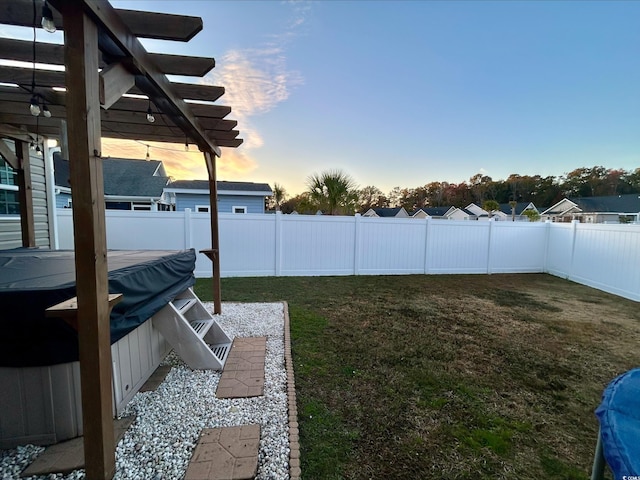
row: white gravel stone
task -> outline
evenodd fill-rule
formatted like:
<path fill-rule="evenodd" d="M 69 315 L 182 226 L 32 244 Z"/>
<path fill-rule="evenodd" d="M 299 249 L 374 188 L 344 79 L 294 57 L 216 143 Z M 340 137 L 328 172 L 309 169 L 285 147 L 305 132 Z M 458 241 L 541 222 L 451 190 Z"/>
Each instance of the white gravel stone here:
<path fill-rule="evenodd" d="M 178 480 L 183 477 L 202 428 L 229 427 L 256 423 L 261 425 L 257 480 L 285 480 L 289 478 L 289 450 L 286 375 L 284 360 L 284 320 L 283 303 L 261 303 L 245 304 L 223 303 L 222 315 L 216 317 L 223 330 L 232 338 L 267 336 L 264 395 L 260 397 L 236 399 L 217 399 L 214 394 L 220 378 L 220 372 L 190 369 L 172 351 L 163 362 L 173 367 L 162 384 L 153 392 L 137 393 L 125 409 L 122 416 L 136 415 L 136 420 L 116 447 L 116 480 Z M 0 480 L 18 479 L 21 471 L 43 451 L 42 447 L 28 445 L 9 450 L 0 450 Z M 86 478 L 82 469 L 69 474 L 27 477 L 31 480 L 77 480 Z M 206 303 L 207 308 L 211 309 L 213 305 Z"/>

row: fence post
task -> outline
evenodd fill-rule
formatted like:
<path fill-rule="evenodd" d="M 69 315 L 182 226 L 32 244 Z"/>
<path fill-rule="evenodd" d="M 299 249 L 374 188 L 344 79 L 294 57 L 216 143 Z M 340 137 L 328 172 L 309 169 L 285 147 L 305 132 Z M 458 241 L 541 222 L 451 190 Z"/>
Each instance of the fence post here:
<path fill-rule="evenodd" d="M 281 272 L 281 263 L 282 241 L 282 214 L 279 210 L 275 212 L 275 250 L 274 254 L 275 262 L 274 268 L 276 277 L 280 276 Z"/>
<path fill-rule="evenodd" d="M 548 219 L 544 221 L 546 226 L 544 250 L 543 265 L 543 273 L 548 273 L 548 264 L 549 246 L 550 242 L 551 220 Z"/>
<path fill-rule="evenodd" d="M 192 224 L 191 209 L 185 207 L 184 214 L 184 248 L 187 249 L 191 248 L 192 242 Z"/>
<path fill-rule="evenodd" d="M 361 216 L 360 212 L 355 214 L 354 227 L 355 230 L 354 235 L 354 275 L 359 275 L 360 269 L 360 238 L 361 220 Z"/>
<path fill-rule="evenodd" d="M 571 220 L 572 228 L 572 238 L 571 253 L 569 271 L 567 277 L 568 281 L 573 277 L 574 265 L 575 250 L 577 233 L 577 226 L 580 222 L 577 220 Z"/>
<path fill-rule="evenodd" d="M 487 252 L 487 274 L 491 274 L 492 273 L 491 268 L 491 262 L 492 258 L 491 254 L 492 246 L 492 237 L 493 225 L 495 221 L 493 218 L 490 218 L 488 222 L 489 224 L 488 240 L 487 245 L 488 243 Z"/>
<path fill-rule="evenodd" d="M 425 217 L 425 222 L 426 226 L 425 231 L 424 267 L 424 274 L 429 274 L 429 254 L 431 242 L 431 217 Z"/>

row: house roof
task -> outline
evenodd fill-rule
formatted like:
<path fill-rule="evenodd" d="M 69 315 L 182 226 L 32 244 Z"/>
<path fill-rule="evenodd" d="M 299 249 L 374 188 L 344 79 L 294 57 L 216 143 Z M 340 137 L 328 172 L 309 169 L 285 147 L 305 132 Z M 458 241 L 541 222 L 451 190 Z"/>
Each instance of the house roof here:
<path fill-rule="evenodd" d="M 424 207 L 422 208 L 417 210 L 410 215 L 413 216 L 422 210 L 424 212 L 428 215 L 432 217 L 441 217 L 445 215 L 451 208 L 452 207 Z"/>
<path fill-rule="evenodd" d="M 536 207 L 530 202 L 517 202 L 515 209 L 515 215 L 521 215 L 524 210 L 531 205 L 534 209 Z M 508 215 L 512 215 L 512 209 L 511 204 L 508 203 L 504 204 L 500 204 L 499 210 L 504 213 Z"/>
<path fill-rule="evenodd" d="M 389 208 L 384 208 L 380 207 L 382 208 L 373 208 L 372 210 L 380 217 L 394 217 L 398 215 L 405 208 L 401 207 Z"/>
<path fill-rule="evenodd" d="M 612 212 L 617 213 L 640 212 L 640 194 L 632 194 L 594 197 L 580 197 L 576 198 L 572 197 L 569 200 L 573 202 L 584 212 L 601 212 L 599 213 Z"/>
<path fill-rule="evenodd" d="M 169 179 L 168 177 L 154 174 L 163 170 L 161 161 L 151 161 L 109 158 L 104 158 L 103 163 L 104 191 L 105 195 L 112 196 L 151 197 L 161 197 Z M 61 157 L 59 152 L 54 152 L 55 185 L 59 187 L 70 187 L 69 161 Z"/>
<path fill-rule="evenodd" d="M 223 181 L 216 181 L 218 192 L 240 192 L 244 193 L 253 192 L 259 192 L 265 196 L 269 196 L 273 194 L 271 187 L 266 183 L 243 182 Z M 209 182 L 206 180 L 176 180 L 167 185 L 166 190 L 170 191 L 185 190 L 199 190 L 209 192 Z"/>

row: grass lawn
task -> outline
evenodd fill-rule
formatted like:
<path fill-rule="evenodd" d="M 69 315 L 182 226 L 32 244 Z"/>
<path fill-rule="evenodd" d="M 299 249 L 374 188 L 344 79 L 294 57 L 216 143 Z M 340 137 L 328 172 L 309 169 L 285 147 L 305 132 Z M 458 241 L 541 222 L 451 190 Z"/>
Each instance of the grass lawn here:
<path fill-rule="evenodd" d="M 223 301 L 257 302 L 288 301 L 290 312 L 304 479 L 589 479 L 598 425 L 593 413 L 605 385 L 617 375 L 640 364 L 640 311 L 639 304 L 545 274 L 519 275 L 470 275 L 244 278 L 222 279 Z M 202 299 L 211 299 L 210 280 L 198 280 L 196 291 Z"/>

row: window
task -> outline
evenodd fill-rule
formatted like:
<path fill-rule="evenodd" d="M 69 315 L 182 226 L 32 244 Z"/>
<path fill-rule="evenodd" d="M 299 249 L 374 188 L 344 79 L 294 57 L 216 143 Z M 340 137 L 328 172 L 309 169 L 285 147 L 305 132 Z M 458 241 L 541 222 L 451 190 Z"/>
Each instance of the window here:
<path fill-rule="evenodd" d="M 19 200 L 18 191 L 14 190 L 10 190 L 0 189 L 0 215 L 20 215 L 20 205 Z"/>
<path fill-rule="evenodd" d="M 210 206 L 208 205 L 195 205 L 195 211 L 198 213 L 209 213 L 210 211 Z"/>
<path fill-rule="evenodd" d="M 247 212 L 247 207 L 245 206 L 233 206 L 232 208 L 232 212 L 235 214 L 246 214 Z"/>
<path fill-rule="evenodd" d="M 16 172 L 0 157 L 0 215 L 20 215 L 20 208 L 18 188 L 15 181 Z"/>
<path fill-rule="evenodd" d="M 133 203 L 131 209 L 137 211 L 151 211 L 151 204 L 146 203 L 146 204 L 137 203 Z"/>
<path fill-rule="evenodd" d="M 0 159 L 0 184 L 5 185 L 16 185 L 15 181 L 15 177 L 16 173 L 1 157 Z"/>

